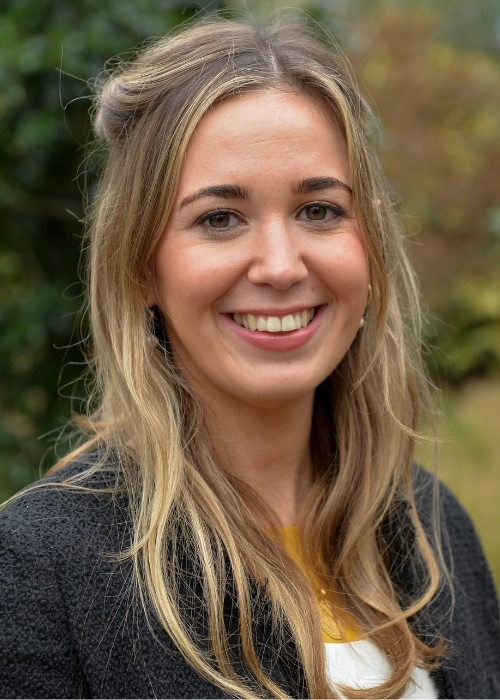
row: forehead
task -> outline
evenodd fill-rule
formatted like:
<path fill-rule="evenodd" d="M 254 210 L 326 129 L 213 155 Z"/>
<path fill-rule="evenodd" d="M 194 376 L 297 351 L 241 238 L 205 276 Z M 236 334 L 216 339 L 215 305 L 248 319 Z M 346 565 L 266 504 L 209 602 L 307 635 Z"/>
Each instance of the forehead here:
<path fill-rule="evenodd" d="M 269 89 L 229 98 L 215 105 L 206 113 L 197 126 L 188 146 L 181 173 L 180 190 L 187 180 L 195 180 L 201 187 L 218 181 L 234 181 L 243 178 L 258 180 L 271 169 L 275 177 L 281 176 L 294 179 L 331 175 L 350 184 L 347 149 L 344 137 L 328 108 L 317 100 L 297 93 Z"/>

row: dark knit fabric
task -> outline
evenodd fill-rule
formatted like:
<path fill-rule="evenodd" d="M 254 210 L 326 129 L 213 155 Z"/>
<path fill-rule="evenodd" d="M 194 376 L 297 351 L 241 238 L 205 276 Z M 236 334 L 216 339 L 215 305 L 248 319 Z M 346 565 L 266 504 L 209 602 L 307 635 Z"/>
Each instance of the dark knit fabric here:
<path fill-rule="evenodd" d="M 217 698 L 224 694 L 193 671 L 152 616 L 154 636 L 149 629 L 140 602 L 136 599 L 130 565 L 104 555 L 121 550 L 130 535 L 126 502 L 105 496 L 49 487 L 23 495 L 0 514 L 0 698 Z M 497 601 L 492 580 L 477 537 L 468 516 L 447 489 L 441 488 L 445 534 L 443 545 L 445 557 L 453 572 L 455 603 L 452 611 L 450 594 L 446 586 L 429 607 L 426 617 L 414 622 L 422 634 L 434 636 L 442 632 L 449 641 L 449 659 L 433 676 L 442 698 L 500 698 L 500 632 Z M 260 657 L 273 678 L 292 698 L 303 695 L 300 670 L 292 647 L 276 652 L 269 618 L 263 604 L 257 631 Z M 401 593 L 419 590 L 418 572 L 404 554 L 414 536 L 407 514 L 392 526 L 392 543 L 396 542 L 390 566 L 397 588 Z M 430 525 L 432 479 L 423 469 L 416 469 L 417 506 L 425 527 Z M 50 479 L 56 481 L 82 470 L 83 466 L 75 463 Z M 236 606 L 231 603 L 226 614 L 229 626 L 236 617 Z"/>

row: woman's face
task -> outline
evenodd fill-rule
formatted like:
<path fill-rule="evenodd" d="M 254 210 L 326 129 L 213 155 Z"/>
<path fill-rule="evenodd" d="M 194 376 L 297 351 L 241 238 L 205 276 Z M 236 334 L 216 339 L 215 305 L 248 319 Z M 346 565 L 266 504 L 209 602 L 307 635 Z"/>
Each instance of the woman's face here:
<path fill-rule="evenodd" d="M 369 277 L 366 254 L 354 210 L 346 145 L 342 134 L 321 105 L 301 95 L 269 90 L 228 99 L 215 106 L 201 121 L 189 143 L 172 212 L 156 251 L 148 284 L 147 303 L 160 307 L 176 362 L 192 385 L 214 397 L 226 396 L 253 403 L 293 400 L 311 393 L 334 370 L 354 340 L 367 302 Z"/>

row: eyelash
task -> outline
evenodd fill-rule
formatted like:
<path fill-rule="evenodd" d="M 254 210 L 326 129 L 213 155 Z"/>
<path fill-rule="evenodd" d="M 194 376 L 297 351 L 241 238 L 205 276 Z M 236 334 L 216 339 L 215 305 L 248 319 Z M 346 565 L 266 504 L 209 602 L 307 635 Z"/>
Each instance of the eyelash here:
<path fill-rule="evenodd" d="M 204 226 L 202 225 L 211 218 L 220 214 L 227 215 L 231 215 L 235 216 L 239 218 L 239 215 L 235 211 L 228 209 L 224 209 L 219 209 L 213 210 L 203 215 L 196 221 L 196 225 L 201 225 L 202 227 L 210 229 L 212 231 L 219 231 L 223 233 L 229 230 L 232 227 L 222 227 L 220 228 Z"/>
<path fill-rule="evenodd" d="M 332 212 L 335 216 L 335 219 L 345 215 L 346 211 L 337 205 L 322 201 L 314 201 L 308 203 L 300 208 L 298 215 L 307 208 L 316 206 L 323 207 Z M 309 224 L 310 223 L 317 225 L 322 223 L 322 220 L 317 221 L 309 220 Z"/>
<path fill-rule="evenodd" d="M 204 214 L 196 221 L 196 225 L 199 225 L 206 229 L 209 229 L 211 232 L 216 231 L 223 233 L 235 227 L 222 227 L 220 228 L 204 226 L 205 222 L 211 218 L 220 214 L 231 215 L 239 217 L 238 213 L 232 210 L 219 208 L 211 211 Z M 322 201 L 315 201 L 307 203 L 300 208 L 296 216 L 309 207 L 317 206 L 324 207 L 329 210 L 334 214 L 333 220 L 337 219 L 346 214 L 345 212 L 341 207 Z M 308 220 L 309 223 L 315 226 L 320 226 L 325 223 L 324 220 Z M 333 221 L 331 219 L 327 221 Z"/>

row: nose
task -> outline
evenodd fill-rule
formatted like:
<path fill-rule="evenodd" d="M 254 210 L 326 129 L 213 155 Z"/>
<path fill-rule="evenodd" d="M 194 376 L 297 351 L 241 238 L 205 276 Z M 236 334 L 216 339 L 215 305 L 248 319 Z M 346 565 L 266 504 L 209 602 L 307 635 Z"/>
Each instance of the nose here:
<path fill-rule="evenodd" d="M 285 290 L 307 278 L 308 271 L 304 258 L 301 243 L 296 233 L 288 229 L 284 221 L 274 221 L 263 225 L 255 239 L 255 250 L 253 259 L 248 272 L 248 279 L 253 284 L 260 285 L 267 284 L 279 290 Z"/>

